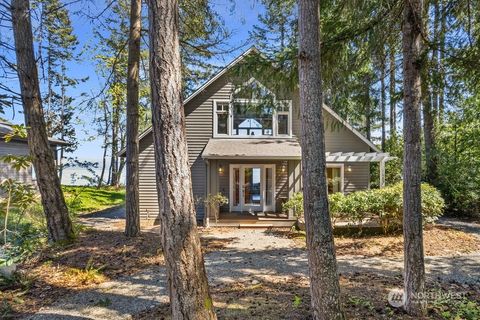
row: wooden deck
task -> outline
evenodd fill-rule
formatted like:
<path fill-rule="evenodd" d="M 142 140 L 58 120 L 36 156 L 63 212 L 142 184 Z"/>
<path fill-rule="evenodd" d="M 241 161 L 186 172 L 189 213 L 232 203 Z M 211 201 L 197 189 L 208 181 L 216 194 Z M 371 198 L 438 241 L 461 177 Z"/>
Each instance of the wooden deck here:
<path fill-rule="evenodd" d="M 257 212 L 253 213 L 245 212 L 221 212 L 219 218 L 217 222 L 215 222 L 215 219 L 210 219 L 210 226 L 215 227 L 246 227 L 244 228 L 253 227 L 258 227 L 262 228 L 271 227 L 291 227 L 295 223 L 296 219 L 288 219 L 287 214 L 283 213 L 273 213 Z"/>

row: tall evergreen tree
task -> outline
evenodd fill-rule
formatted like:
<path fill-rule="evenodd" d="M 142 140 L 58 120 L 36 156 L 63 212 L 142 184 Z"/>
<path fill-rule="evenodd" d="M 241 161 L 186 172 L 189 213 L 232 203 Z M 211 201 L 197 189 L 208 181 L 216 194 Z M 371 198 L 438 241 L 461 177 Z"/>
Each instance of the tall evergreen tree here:
<path fill-rule="evenodd" d="M 72 239 L 74 234 L 68 211 L 61 188 L 59 178 L 55 170 L 54 160 L 48 139 L 42 105 L 37 67 L 34 52 L 32 28 L 30 13 L 30 5 L 28 0 L 12 0 L 11 7 L 12 22 L 16 56 L 16 64 L 20 86 L 23 107 L 27 129 L 27 138 L 31 156 L 37 179 L 37 183 L 41 196 L 43 208 L 46 216 L 49 238 L 53 241 L 62 241 Z"/>
<path fill-rule="evenodd" d="M 331 221 L 329 214 L 325 168 L 326 164 L 325 151 L 324 126 L 322 114 L 323 105 L 320 60 L 320 33 L 319 0 L 299 0 L 299 73 L 300 101 L 302 128 L 301 140 L 302 150 L 302 168 L 304 199 L 304 208 L 309 266 L 310 288 L 314 319 L 344 319 L 340 298 L 340 290 Z"/>
<path fill-rule="evenodd" d="M 129 43 L 127 81 L 127 130 L 126 137 L 127 139 L 126 146 L 126 219 L 125 234 L 130 237 L 137 236 L 140 231 L 139 192 L 139 138 L 138 134 L 139 128 L 139 74 L 141 47 L 140 45 L 141 35 L 141 10 L 142 4 L 141 0 L 132 0 L 131 3 Z"/>
<path fill-rule="evenodd" d="M 149 0 L 150 72 L 156 177 L 159 206 L 162 245 L 168 275 L 170 303 L 173 319 L 196 319 L 201 320 L 216 319 L 210 294 L 199 236 L 196 227 L 196 219 L 185 131 L 185 117 L 182 99 L 182 82 L 180 44 L 179 9 L 177 0 Z"/>
<path fill-rule="evenodd" d="M 40 44 L 40 49 L 42 52 L 43 61 L 42 65 L 46 65 L 46 71 L 45 80 L 47 89 L 43 99 L 45 102 L 45 115 L 48 135 L 54 137 L 67 141 L 69 145 L 59 147 L 58 171 L 61 182 L 64 168 L 65 154 L 74 152 L 78 146 L 78 142 L 74 126 L 76 117 L 76 107 L 74 104 L 74 99 L 68 95 L 68 89 L 74 87 L 84 80 L 79 78 L 73 78 L 68 75 L 67 63 L 79 60 L 75 52 L 78 45 L 77 37 L 73 34 L 73 29 L 68 10 L 59 0 L 55 0 L 47 1 L 43 0 L 39 2 L 42 10 L 39 32 L 38 38 L 42 40 Z"/>
<path fill-rule="evenodd" d="M 423 56 L 422 36 L 423 28 L 423 0 L 404 0 L 404 6 L 402 38 L 403 52 L 404 120 L 403 124 L 404 136 L 404 169 L 403 192 L 403 223 L 404 245 L 404 307 L 410 315 L 420 317 L 426 314 L 426 306 L 423 296 L 425 288 L 425 280 L 421 196 L 421 120 L 420 113 L 422 93 L 421 86 L 421 75 Z"/>

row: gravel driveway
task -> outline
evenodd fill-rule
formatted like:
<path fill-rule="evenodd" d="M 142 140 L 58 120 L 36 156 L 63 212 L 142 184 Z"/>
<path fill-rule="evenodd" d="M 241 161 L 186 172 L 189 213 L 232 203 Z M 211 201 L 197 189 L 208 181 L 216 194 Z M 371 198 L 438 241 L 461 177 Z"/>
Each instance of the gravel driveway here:
<path fill-rule="evenodd" d="M 308 268 L 307 256 L 304 250 L 296 248 L 292 240 L 275 236 L 259 229 L 234 229 L 229 231 L 213 232 L 204 235 L 205 238 L 227 240 L 224 248 L 207 254 L 204 259 L 211 284 L 216 285 L 239 281 L 261 281 L 265 278 L 287 278 L 293 276 L 306 276 Z M 55 305 L 43 309 L 29 319 L 35 320 L 46 319 L 129 319 L 134 314 L 158 304 L 167 302 L 165 270 L 161 268 L 152 268 L 130 277 L 121 278 L 111 282 L 104 283 L 96 288 L 61 298 Z M 426 257 L 427 277 L 449 281 L 480 285 L 480 254 L 454 257 Z M 357 256 L 343 257 L 338 258 L 339 272 L 342 274 L 360 272 L 372 272 L 377 274 L 396 275 L 401 274 L 403 266 L 402 258 L 364 258 Z"/>

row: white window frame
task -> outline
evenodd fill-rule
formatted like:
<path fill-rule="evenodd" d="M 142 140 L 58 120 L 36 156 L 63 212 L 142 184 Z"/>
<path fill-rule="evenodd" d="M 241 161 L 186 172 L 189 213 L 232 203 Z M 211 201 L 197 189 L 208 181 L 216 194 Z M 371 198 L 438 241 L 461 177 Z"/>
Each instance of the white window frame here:
<path fill-rule="evenodd" d="M 232 120 L 231 122 L 232 116 L 231 104 L 229 100 L 214 100 L 213 107 L 213 136 L 216 137 L 227 137 L 231 136 Z M 227 116 L 227 134 L 219 134 L 218 131 L 218 116 L 217 105 L 220 104 L 226 104 L 228 105 Z"/>
<path fill-rule="evenodd" d="M 344 177 L 344 164 L 342 163 L 327 163 L 326 165 L 326 169 L 329 168 L 340 168 L 341 178 L 341 188 L 340 192 L 343 193 L 344 193 L 344 186 L 345 182 Z M 328 190 L 328 186 L 327 184 L 327 188 Z M 327 182 L 328 184 L 328 181 Z"/>
<path fill-rule="evenodd" d="M 275 108 L 273 108 L 272 115 L 272 135 L 245 136 L 239 135 L 233 135 L 233 125 L 234 121 L 233 108 L 233 103 L 239 103 L 243 104 L 250 103 L 261 103 L 261 100 L 257 100 L 255 99 L 251 100 L 247 99 L 235 99 L 233 102 L 228 100 L 214 100 L 213 107 L 213 137 L 224 137 L 244 139 L 253 139 L 258 138 L 262 139 L 275 138 L 292 138 L 292 122 L 293 124 L 292 113 L 293 115 L 292 108 L 293 109 L 291 100 L 281 100 L 280 102 L 284 105 L 288 106 L 288 111 L 279 111 Z M 228 134 L 218 134 L 217 129 L 218 121 L 217 104 L 228 104 L 228 121 L 227 128 Z M 289 134 L 278 134 L 278 114 L 288 114 L 288 126 Z M 276 100 L 273 101 L 276 103 Z"/>
<path fill-rule="evenodd" d="M 292 102 L 293 101 L 290 100 L 286 101 L 281 101 L 282 105 L 284 104 L 288 107 L 288 111 L 278 111 L 275 107 L 274 114 L 274 120 L 273 118 L 274 126 L 274 135 L 278 137 L 292 137 Z M 280 115 L 288 115 L 288 134 L 279 134 L 278 131 L 278 116 Z"/>

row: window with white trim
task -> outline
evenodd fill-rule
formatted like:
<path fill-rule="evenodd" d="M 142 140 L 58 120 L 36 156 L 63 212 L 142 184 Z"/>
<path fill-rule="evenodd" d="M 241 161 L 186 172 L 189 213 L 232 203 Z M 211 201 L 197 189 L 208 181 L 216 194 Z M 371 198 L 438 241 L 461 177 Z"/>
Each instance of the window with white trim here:
<path fill-rule="evenodd" d="M 215 101 L 214 108 L 215 106 L 214 119 L 214 123 L 215 135 L 219 135 L 220 136 L 225 135 L 229 135 L 229 102 L 227 101 Z"/>
<path fill-rule="evenodd" d="M 326 172 L 327 186 L 328 194 L 330 194 L 338 192 L 343 192 L 344 178 L 344 166 L 341 164 L 327 164 L 326 168 Z"/>
<path fill-rule="evenodd" d="M 276 114 L 277 119 L 276 120 L 277 126 L 277 130 L 276 134 L 280 136 L 283 135 L 290 135 L 290 106 L 288 105 L 282 105 L 277 107 Z"/>

